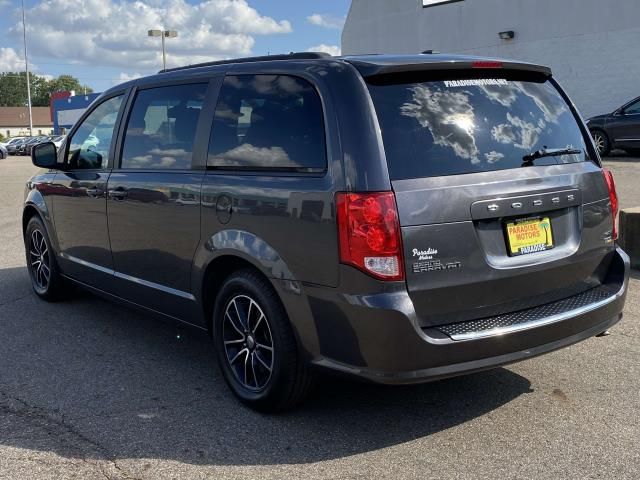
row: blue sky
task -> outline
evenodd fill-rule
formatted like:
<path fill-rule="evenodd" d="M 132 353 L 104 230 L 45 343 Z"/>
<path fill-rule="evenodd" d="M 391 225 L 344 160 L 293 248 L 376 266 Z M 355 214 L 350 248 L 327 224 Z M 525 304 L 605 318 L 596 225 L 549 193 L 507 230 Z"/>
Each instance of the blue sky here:
<path fill-rule="evenodd" d="M 342 24 L 349 8 L 350 0 L 91 0 L 26 0 L 28 35 L 29 62 L 36 73 L 46 75 L 72 74 L 98 91 L 133 77 L 153 73 L 162 67 L 160 39 L 146 37 L 147 29 L 164 27 L 178 30 L 179 38 L 167 40 L 167 54 L 169 66 L 233 57 L 308 50 L 316 46 L 336 54 L 339 50 Z M 20 8 L 20 0 L 0 0 L 0 71 L 24 70 Z"/>

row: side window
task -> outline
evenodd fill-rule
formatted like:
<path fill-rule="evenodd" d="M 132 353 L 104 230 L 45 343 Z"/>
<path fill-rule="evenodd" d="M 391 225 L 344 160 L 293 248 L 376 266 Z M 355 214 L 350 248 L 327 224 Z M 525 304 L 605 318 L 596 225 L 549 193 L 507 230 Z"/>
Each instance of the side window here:
<path fill-rule="evenodd" d="M 640 114 L 640 100 L 628 106 L 625 110 L 625 114 Z"/>
<path fill-rule="evenodd" d="M 106 168 L 115 125 L 122 102 L 124 96 L 120 95 L 112 98 L 102 103 L 94 109 L 82 123 L 71 138 L 69 142 L 69 148 L 67 161 L 71 169 L 97 169 Z"/>
<path fill-rule="evenodd" d="M 300 78 L 283 75 L 241 75 L 225 77 L 217 104 L 209 147 L 208 165 L 212 167 L 232 169 L 320 172 L 326 168 L 326 150 L 322 106 L 318 94 L 310 83 Z"/>
<path fill-rule="evenodd" d="M 122 155 L 121 168 L 140 169 L 191 169 L 193 147 L 197 125 L 208 84 L 187 84 L 141 90 L 137 95 L 128 120 Z"/>

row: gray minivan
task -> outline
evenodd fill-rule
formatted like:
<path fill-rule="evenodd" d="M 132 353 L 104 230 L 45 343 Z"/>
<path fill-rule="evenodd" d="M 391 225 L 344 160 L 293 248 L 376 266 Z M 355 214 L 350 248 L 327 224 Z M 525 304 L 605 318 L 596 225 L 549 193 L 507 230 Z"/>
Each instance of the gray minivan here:
<path fill-rule="evenodd" d="M 59 300 L 76 284 L 104 296 L 211 333 L 224 378 L 241 401 L 264 412 L 294 407 L 308 391 L 318 370 L 335 371 L 379 383 L 408 384 L 473 372 L 530 358 L 600 334 L 620 320 L 627 290 L 629 260 L 616 243 L 617 198 L 612 175 L 603 169 L 586 126 L 548 68 L 517 62 L 444 55 L 330 57 L 322 54 L 304 53 L 216 62 L 170 70 L 119 85 L 102 94 L 75 125 L 60 149 L 48 142 L 34 147 L 32 162 L 45 169 L 28 181 L 23 216 L 26 256 L 34 291 L 45 300 Z"/>

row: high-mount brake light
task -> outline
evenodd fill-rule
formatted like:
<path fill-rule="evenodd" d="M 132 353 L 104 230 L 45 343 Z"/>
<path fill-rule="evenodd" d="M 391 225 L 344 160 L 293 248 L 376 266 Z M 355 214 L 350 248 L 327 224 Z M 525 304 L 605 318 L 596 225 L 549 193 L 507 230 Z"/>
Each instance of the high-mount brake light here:
<path fill-rule="evenodd" d="M 351 265 L 379 279 L 388 280 L 404 280 L 404 273 L 401 234 L 394 192 L 375 192 L 373 193 L 340 193 L 336 195 L 337 218 L 339 234 L 339 240 L 340 262 Z"/>
<path fill-rule="evenodd" d="M 617 219 L 619 208 L 619 202 L 617 194 L 614 180 L 612 172 L 603 168 L 603 173 L 608 190 L 610 202 L 612 217 L 613 221 L 612 234 L 612 239 L 617 241 L 618 237 L 618 232 Z"/>
<path fill-rule="evenodd" d="M 503 68 L 503 63 L 498 61 L 476 61 L 472 62 L 472 68 L 477 69 L 499 69 Z"/>

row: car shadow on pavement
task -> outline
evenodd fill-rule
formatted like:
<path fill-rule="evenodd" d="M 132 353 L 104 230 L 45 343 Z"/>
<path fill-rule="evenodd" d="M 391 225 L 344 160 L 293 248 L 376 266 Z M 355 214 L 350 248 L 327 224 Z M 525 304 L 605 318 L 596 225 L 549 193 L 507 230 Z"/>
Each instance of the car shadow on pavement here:
<path fill-rule="evenodd" d="M 208 337 L 107 302 L 86 293 L 78 293 L 69 301 L 53 304 L 42 302 L 32 294 L 25 268 L 9 268 L 0 272 L 0 444 L 18 448 L 52 452 L 67 458 L 119 460 L 156 458 L 201 465 L 264 465 L 309 463 L 364 453 L 425 437 L 482 416 L 530 391 L 530 381 L 504 368 L 418 386 L 384 387 L 325 376 L 310 399 L 295 412 L 269 416 L 253 412 L 235 401 L 220 375 Z"/>
<path fill-rule="evenodd" d="M 637 163 L 640 158 L 634 155 L 630 155 L 624 151 L 620 150 L 613 150 L 607 157 L 603 157 L 602 160 L 607 161 L 624 162 L 633 163 Z"/>

